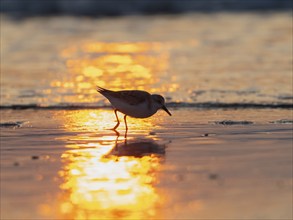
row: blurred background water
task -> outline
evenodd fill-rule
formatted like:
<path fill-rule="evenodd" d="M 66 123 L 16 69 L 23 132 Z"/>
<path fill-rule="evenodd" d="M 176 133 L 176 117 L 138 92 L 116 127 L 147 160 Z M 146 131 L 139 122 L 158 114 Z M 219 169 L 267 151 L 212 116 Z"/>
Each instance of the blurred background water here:
<path fill-rule="evenodd" d="M 255 11 L 274 10 L 288 10 L 292 5 L 292 1 L 288 0 L 222 0 L 144 0 L 68 0 L 45 0 L 41 1 L 37 0 L 1 0 L 1 10 L 17 16 L 56 14 L 87 15 L 96 16 L 109 15 L 141 14 L 168 13 L 179 13 L 195 11 L 204 11 L 208 12 L 221 11 L 244 11 L 251 10 Z"/>
<path fill-rule="evenodd" d="M 1 0 L 1 79 L 0 116 L 1 148 L 1 218 L 8 219 L 95 219 L 172 219 L 292 219 L 292 34 L 292 2 L 287 0 L 77 0 Z M 92 108 L 110 106 L 96 91 L 96 85 L 111 89 L 141 89 L 165 95 L 169 106 L 206 108 L 171 108 L 172 118 L 162 112 L 155 117 L 141 120 L 129 118 L 130 133 L 125 137 L 107 129 L 113 126 L 115 117 L 111 109 L 98 109 L 71 110 L 71 108 Z M 212 109 L 224 106 L 231 109 Z M 49 108 L 64 109 L 42 111 Z M 10 110 L 27 108 L 31 110 Z M 253 109 L 234 109 L 248 107 Z"/>
<path fill-rule="evenodd" d="M 155 93 L 161 93 L 166 96 L 168 102 L 178 106 L 191 104 L 212 107 L 221 104 L 227 106 L 247 106 L 292 107 L 292 20 L 291 1 L 281 0 L 234 1 L 230 0 L 212 1 L 182 1 L 174 0 L 148 1 L 119 1 L 115 0 L 105 1 L 78 0 L 68 1 L 1 0 L 1 107 L 23 106 L 30 107 L 46 107 L 51 106 L 64 107 L 72 106 L 83 107 L 108 105 L 95 90 L 97 85 L 111 89 L 143 89 Z"/>

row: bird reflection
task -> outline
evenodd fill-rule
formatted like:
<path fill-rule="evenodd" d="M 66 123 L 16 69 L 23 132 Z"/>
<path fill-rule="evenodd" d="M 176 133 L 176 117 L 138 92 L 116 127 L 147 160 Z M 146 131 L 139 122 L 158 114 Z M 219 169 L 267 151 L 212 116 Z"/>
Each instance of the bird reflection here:
<path fill-rule="evenodd" d="M 160 157 L 165 155 L 165 150 L 166 146 L 165 145 L 156 143 L 155 141 L 151 139 L 142 138 L 138 138 L 133 140 L 129 141 L 128 142 L 126 138 L 125 141 L 121 143 L 116 142 L 116 144 L 114 148 L 110 151 L 109 155 L 114 155 L 119 157 L 126 156 L 131 156 L 140 158 L 141 157 L 154 155 L 155 156 Z"/>
<path fill-rule="evenodd" d="M 124 142 L 119 143 L 118 141 L 120 136 L 120 133 L 116 130 L 112 130 L 115 132 L 116 136 L 115 145 L 111 151 L 106 155 L 109 156 L 116 156 L 120 157 L 125 156 L 130 156 L 140 158 L 146 156 L 155 156 L 160 157 L 164 155 L 165 155 L 165 150 L 166 146 L 162 144 L 159 144 L 152 139 L 148 138 L 136 138 L 132 140 L 128 141 L 127 136 L 127 129 L 124 136 Z"/>

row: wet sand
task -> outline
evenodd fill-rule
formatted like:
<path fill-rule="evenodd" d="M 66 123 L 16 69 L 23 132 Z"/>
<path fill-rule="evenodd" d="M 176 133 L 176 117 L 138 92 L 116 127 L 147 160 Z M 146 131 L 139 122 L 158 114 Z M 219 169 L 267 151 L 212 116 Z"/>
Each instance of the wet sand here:
<path fill-rule="evenodd" d="M 292 218 L 292 15 L 289 11 L 277 12 L 228 12 L 220 11 L 213 13 L 194 13 L 144 16 L 140 15 L 95 18 L 63 16 L 37 17 L 15 20 L 1 14 L 1 92 L 0 96 L 1 132 L 1 219 L 59 219 L 197 219 L 232 220 L 236 219 L 283 220 Z M 96 92 L 97 85 L 113 90 L 130 89 L 140 89 L 164 96 L 173 116 L 169 117 L 164 111 L 146 120 L 129 119 L 129 131 L 125 139 L 123 122 L 118 134 L 108 129 L 115 125 L 115 117 L 105 98 Z"/>
<path fill-rule="evenodd" d="M 1 110 L 1 219 L 217 219 L 292 219 L 292 110 L 265 109 L 217 110 L 179 108 L 171 109 L 172 117 L 160 112 L 152 118 L 141 120 L 129 118 L 129 131 L 125 140 L 123 123 L 120 129 L 120 136 L 108 129 L 115 125 L 113 112 L 109 109 L 85 110 Z"/>

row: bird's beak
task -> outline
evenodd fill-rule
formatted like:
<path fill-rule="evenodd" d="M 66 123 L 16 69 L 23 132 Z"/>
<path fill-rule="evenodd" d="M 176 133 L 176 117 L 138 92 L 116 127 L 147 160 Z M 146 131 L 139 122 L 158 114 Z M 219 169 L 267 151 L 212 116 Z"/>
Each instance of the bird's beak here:
<path fill-rule="evenodd" d="M 171 117 L 172 115 L 166 107 L 167 106 L 163 106 L 162 109 L 167 112 Z"/>

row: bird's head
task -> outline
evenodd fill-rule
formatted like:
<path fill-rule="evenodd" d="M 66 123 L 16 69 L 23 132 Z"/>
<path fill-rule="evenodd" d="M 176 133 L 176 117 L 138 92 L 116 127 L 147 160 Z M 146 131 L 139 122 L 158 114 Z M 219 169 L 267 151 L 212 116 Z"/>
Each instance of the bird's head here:
<path fill-rule="evenodd" d="M 154 94 L 153 96 L 152 94 L 153 103 L 154 101 L 154 106 L 158 108 L 158 109 L 162 109 L 166 112 L 171 116 L 172 115 L 166 107 L 165 105 L 165 101 L 164 97 L 163 97 L 160 95 Z"/>

